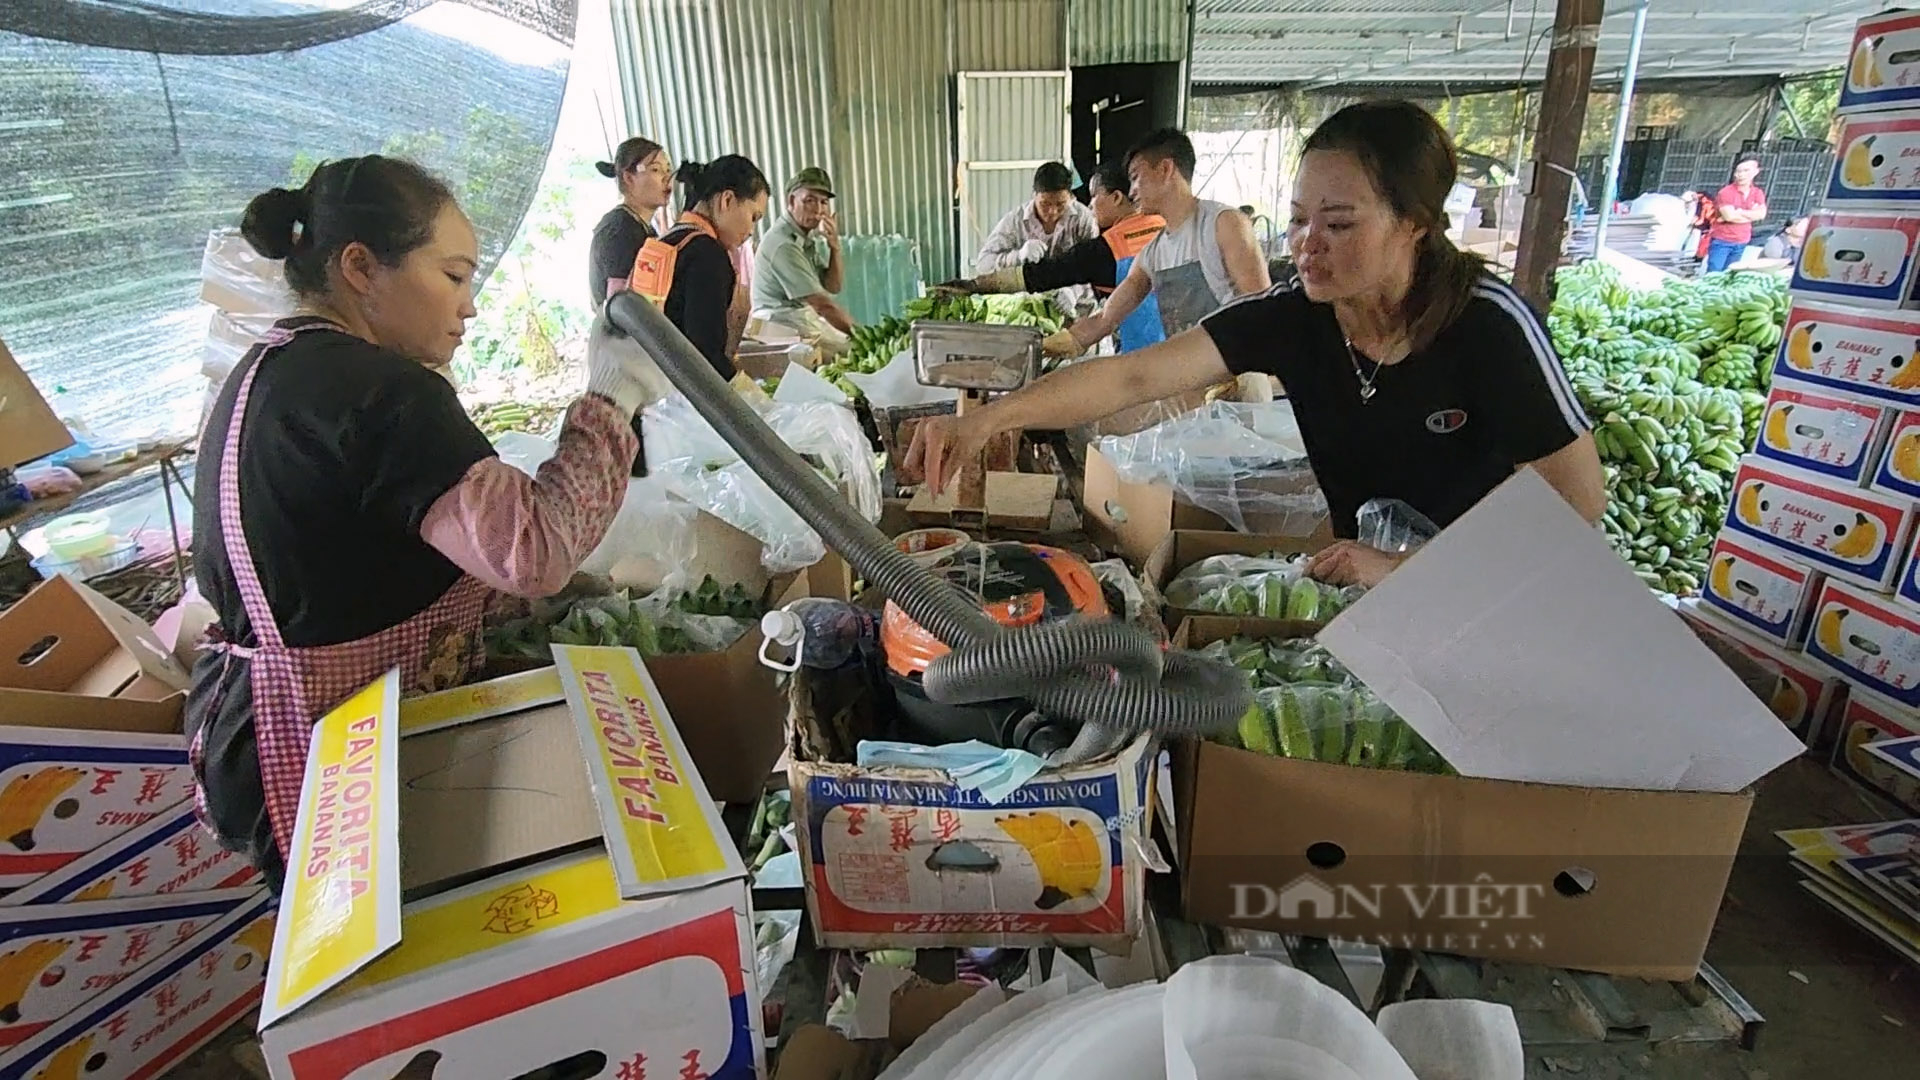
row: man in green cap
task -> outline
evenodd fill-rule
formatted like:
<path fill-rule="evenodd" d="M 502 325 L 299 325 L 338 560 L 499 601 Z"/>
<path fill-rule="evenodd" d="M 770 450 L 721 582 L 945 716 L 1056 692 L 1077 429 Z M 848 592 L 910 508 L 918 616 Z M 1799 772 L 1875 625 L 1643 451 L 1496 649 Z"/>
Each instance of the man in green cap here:
<path fill-rule="evenodd" d="M 750 294 L 754 316 L 789 327 L 830 355 L 845 353 L 854 324 L 848 312 L 833 298 L 845 284 L 841 243 L 832 209 L 833 188 L 826 170 L 812 166 L 801 169 L 786 186 L 786 212 L 769 230 L 758 251 Z"/>

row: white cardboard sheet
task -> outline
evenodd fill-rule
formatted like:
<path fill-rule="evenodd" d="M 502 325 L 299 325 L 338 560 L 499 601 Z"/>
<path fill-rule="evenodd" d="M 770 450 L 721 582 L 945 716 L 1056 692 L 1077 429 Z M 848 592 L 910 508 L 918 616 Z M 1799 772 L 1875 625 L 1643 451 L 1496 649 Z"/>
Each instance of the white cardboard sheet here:
<path fill-rule="evenodd" d="M 1537 473 L 1524 468 L 1323 629 L 1318 638 L 1465 776 L 1607 788 L 1735 792 L 1804 751 L 1804 747 L 1631 571 L 1596 528 L 1590 527 Z"/>

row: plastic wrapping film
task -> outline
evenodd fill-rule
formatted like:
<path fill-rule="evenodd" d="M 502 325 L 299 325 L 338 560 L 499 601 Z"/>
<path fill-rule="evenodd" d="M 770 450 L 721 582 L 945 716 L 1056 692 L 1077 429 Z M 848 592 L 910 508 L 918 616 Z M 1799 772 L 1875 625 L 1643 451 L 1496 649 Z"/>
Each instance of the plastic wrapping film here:
<path fill-rule="evenodd" d="M 208 380 L 201 412 L 202 427 L 224 382 L 247 351 L 277 321 L 292 314 L 298 303 L 285 281 L 283 263 L 260 255 L 234 228 L 212 230 L 204 250 L 201 271 L 201 299 L 214 307 L 202 352 L 201 373 Z"/>
<path fill-rule="evenodd" d="M 672 497 L 664 481 L 650 477 L 631 479 L 619 510 L 606 535 L 580 567 L 582 573 L 610 578 L 616 585 L 677 594 L 691 588 L 696 549 L 697 508 Z M 496 438 L 493 445 L 503 461 L 531 475 L 556 451 L 554 440 L 511 431 Z"/>
<path fill-rule="evenodd" d="M 1363 590 L 1356 586 L 1338 587 L 1306 577 L 1306 556 L 1271 557 L 1230 554 L 1206 558 L 1185 569 L 1167 585 L 1163 593 L 1167 604 L 1172 607 L 1230 615 L 1310 621 L 1326 621 L 1357 599 Z"/>
<path fill-rule="evenodd" d="M 1404 553 L 1417 549 L 1440 532 L 1440 528 L 1424 515 L 1401 500 L 1375 498 L 1364 503 L 1356 514 L 1357 539 L 1379 550 L 1392 553 Z"/>
<path fill-rule="evenodd" d="M 1308 535 L 1327 517 L 1327 504 L 1313 477 L 1290 401 L 1255 403 L 1215 401 L 1131 435 L 1102 437 L 1095 446 L 1126 483 L 1167 485 L 1184 502 L 1217 515 L 1238 531 L 1293 535 Z"/>
<path fill-rule="evenodd" d="M 650 473 L 680 498 L 759 540 L 763 544 L 762 564 L 772 575 L 794 571 L 816 564 L 826 553 L 824 542 L 695 411 L 685 397 L 676 393 L 647 409 L 642 424 Z M 881 510 L 879 465 L 854 413 L 841 405 L 817 402 L 785 404 L 750 401 L 769 426 L 793 450 L 814 465 L 866 521 L 878 521 Z"/>
<path fill-rule="evenodd" d="M 675 592 L 664 589 L 636 598 L 627 589 L 601 595 L 585 595 L 573 588 L 557 596 L 533 601 L 525 615 L 502 621 L 486 630 L 487 652 L 493 658 L 540 662 L 550 660 L 552 644 L 634 648 L 644 656 L 714 652 L 728 649 L 758 623 L 758 619 L 696 614 L 681 609 Z"/>

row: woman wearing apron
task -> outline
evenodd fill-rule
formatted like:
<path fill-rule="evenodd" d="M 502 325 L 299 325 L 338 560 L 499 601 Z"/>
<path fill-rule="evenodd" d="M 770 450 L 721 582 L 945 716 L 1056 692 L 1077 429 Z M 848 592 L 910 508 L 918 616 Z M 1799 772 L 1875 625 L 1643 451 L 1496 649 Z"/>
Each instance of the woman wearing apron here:
<path fill-rule="evenodd" d="M 1309 572 L 1336 583 L 1376 584 L 1404 558 L 1357 543 L 1359 506 L 1376 497 L 1403 500 L 1443 529 L 1523 466 L 1532 467 L 1590 522 L 1602 517 L 1608 496 L 1592 435 L 1541 319 L 1512 289 L 1445 237 L 1444 202 L 1454 183 L 1458 161 L 1446 132 L 1430 115 L 1411 103 L 1378 101 L 1347 107 L 1328 119 L 1306 142 L 1294 190 L 1289 239 L 1298 274 L 1284 283 L 1231 303 L 1158 346 L 1066 367 L 965 417 L 928 419 L 918 430 L 905 467 L 922 468 L 937 492 L 950 472 L 999 433 L 1031 427 L 1064 428 L 1250 372 L 1277 377 L 1292 402 L 1308 455 L 1328 503 L 1337 542 L 1317 556 Z"/>
<path fill-rule="evenodd" d="M 685 212 L 670 230 L 643 245 L 629 288 L 653 301 L 725 380 L 735 375 L 733 356 L 739 331 L 739 274 L 733 255 L 748 240 L 767 209 L 769 186 L 762 171 L 744 156 L 725 155 L 707 164 L 691 162 L 681 165 L 678 178 L 683 184 Z"/>
<path fill-rule="evenodd" d="M 454 686 L 470 676 L 481 657 L 482 612 L 494 595 L 540 596 L 557 592 L 601 539 L 620 505 L 637 442 L 629 422 L 636 409 L 666 393 L 666 381 L 636 344 L 596 325 L 588 349 L 588 392 L 569 407 L 554 457 L 531 478 L 500 461 L 441 376 L 474 313 L 472 294 L 478 255 L 474 230 L 443 183 L 407 161 L 374 156 L 324 164 L 300 190 L 270 190 L 249 204 L 241 231 L 261 255 L 280 260 L 301 307 L 252 349 L 227 380 L 203 431 L 200 483 L 196 485 L 194 558 L 198 587 L 218 615 L 194 674 L 185 717 L 202 819 L 227 848 L 246 853 L 277 891 L 294 828 L 312 723 L 355 691 L 397 666 L 408 694 Z"/>

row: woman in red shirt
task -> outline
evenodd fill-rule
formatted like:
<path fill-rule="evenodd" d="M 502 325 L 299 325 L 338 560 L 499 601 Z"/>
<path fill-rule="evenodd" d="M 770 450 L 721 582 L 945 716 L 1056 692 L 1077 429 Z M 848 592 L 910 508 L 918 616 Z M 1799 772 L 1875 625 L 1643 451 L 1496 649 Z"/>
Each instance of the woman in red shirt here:
<path fill-rule="evenodd" d="M 1767 210 L 1765 192 L 1754 183 L 1761 170 L 1758 158 L 1743 155 L 1735 164 L 1730 183 L 1721 189 L 1714 199 L 1716 220 L 1711 229 L 1706 268 L 1709 272 L 1723 271 L 1739 259 L 1752 239 L 1752 225 L 1765 219 Z"/>

